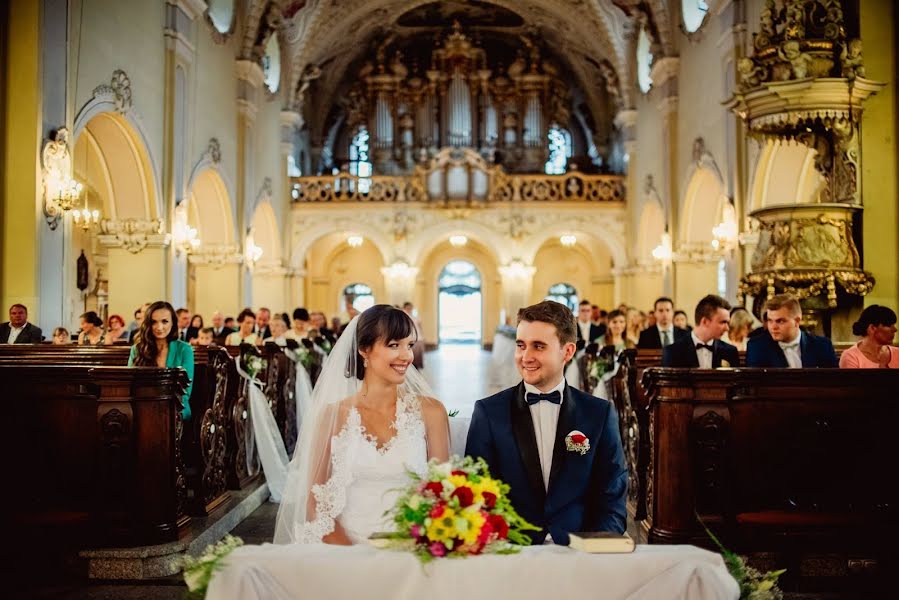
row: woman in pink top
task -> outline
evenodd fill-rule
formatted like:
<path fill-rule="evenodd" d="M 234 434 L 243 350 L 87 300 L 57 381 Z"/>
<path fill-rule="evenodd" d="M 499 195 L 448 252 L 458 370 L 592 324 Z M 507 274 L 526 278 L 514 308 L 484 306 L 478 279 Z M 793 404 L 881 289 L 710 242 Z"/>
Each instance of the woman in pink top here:
<path fill-rule="evenodd" d="M 890 345 L 897 331 L 897 314 L 889 308 L 878 305 L 872 305 L 864 309 L 859 318 L 853 325 L 853 334 L 861 336 L 861 340 L 855 345 L 843 352 L 840 359 L 840 368 L 899 368 L 899 348 Z"/>

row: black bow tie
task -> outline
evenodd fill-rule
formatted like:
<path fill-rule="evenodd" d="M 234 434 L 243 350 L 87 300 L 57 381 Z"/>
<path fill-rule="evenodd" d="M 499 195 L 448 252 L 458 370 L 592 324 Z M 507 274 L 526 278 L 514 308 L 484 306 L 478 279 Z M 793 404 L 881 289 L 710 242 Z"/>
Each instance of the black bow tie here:
<path fill-rule="evenodd" d="M 533 405 L 542 401 L 547 401 L 556 404 L 561 404 L 561 394 L 557 390 L 552 392 L 543 394 L 527 392 L 526 396 L 526 400 L 529 405 Z"/>
<path fill-rule="evenodd" d="M 696 346 L 697 351 L 699 349 L 704 348 L 710 351 L 710 352 L 713 351 L 713 344 L 709 344 L 697 343 Z"/>

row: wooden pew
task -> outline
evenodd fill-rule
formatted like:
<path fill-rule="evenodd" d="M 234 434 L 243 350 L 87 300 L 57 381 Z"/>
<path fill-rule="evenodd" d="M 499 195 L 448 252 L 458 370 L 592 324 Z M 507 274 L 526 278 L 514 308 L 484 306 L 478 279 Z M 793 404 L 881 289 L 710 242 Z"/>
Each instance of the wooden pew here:
<path fill-rule="evenodd" d="M 180 440 L 182 424 L 179 398 L 188 382 L 184 370 L 177 369 L 11 364 L 0 364 L 0 377 L 10 426 L 3 437 L 3 455 L 9 457 L 4 478 L 16 486 L 5 491 L 14 507 L 3 515 L 11 520 L 9 531 L 17 542 L 63 543 L 77 538 L 78 543 L 103 546 L 152 544 L 176 540 L 189 519 L 186 508 L 187 490 Z"/>
<path fill-rule="evenodd" d="M 882 563 L 895 534 L 897 503 L 894 478 L 896 447 L 894 430 L 899 412 L 894 390 L 899 389 L 899 372 L 892 370 L 769 369 L 704 370 L 648 368 L 642 380 L 650 401 L 649 445 L 651 458 L 647 469 L 646 514 L 642 527 L 650 543 L 691 543 L 709 546 L 709 541 L 696 519 L 696 513 L 723 536 L 725 543 L 737 552 L 784 552 L 795 560 L 823 554 L 862 559 Z"/>
<path fill-rule="evenodd" d="M 189 401 L 193 418 L 185 424 L 185 435 L 181 438 L 188 486 L 188 513 L 195 516 L 206 516 L 229 498 L 225 479 L 226 395 L 230 375 L 227 363 L 230 359 L 223 348 L 194 346 L 194 383 Z M 63 365 L 126 366 L 131 346 L 93 346 L 34 344 L 0 345 L 0 365 Z"/>

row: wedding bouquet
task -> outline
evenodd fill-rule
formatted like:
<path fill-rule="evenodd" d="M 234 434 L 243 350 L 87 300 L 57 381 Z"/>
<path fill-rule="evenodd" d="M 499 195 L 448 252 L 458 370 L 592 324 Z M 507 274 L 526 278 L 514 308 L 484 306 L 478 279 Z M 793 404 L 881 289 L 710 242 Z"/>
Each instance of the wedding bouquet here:
<path fill-rule="evenodd" d="M 530 544 L 530 539 L 524 531 L 540 531 L 517 514 L 508 497 L 509 485 L 490 477 L 489 470 L 483 459 L 453 457 L 448 463 L 430 462 L 424 478 L 410 472 L 411 485 L 402 493 L 393 509 L 389 511 L 397 527 L 395 532 L 381 535 L 387 542 L 386 547 L 410 547 L 423 563 L 440 557 L 461 557 L 486 553 L 505 554 L 518 552 L 519 546 Z"/>
<path fill-rule="evenodd" d="M 239 359 L 242 365 L 244 370 L 251 379 L 256 379 L 258 374 L 267 368 L 267 360 L 260 355 L 258 350 L 255 346 L 248 344 L 242 344 L 240 350 L 240 355 Z"/>
<path fill-rule="evenodd" d="M 204 598 L 211 579 L 216 570 L 221 567 L 223 559 L 236 548 L 243 545 L 243 541 L 238 537 L 227 535 L 216 544 L 207 546 L 202 555 L 197 558 L 186 556 L 182 559 L 183 578 L 188 589 L 187 597 L 200 599 Z"/>

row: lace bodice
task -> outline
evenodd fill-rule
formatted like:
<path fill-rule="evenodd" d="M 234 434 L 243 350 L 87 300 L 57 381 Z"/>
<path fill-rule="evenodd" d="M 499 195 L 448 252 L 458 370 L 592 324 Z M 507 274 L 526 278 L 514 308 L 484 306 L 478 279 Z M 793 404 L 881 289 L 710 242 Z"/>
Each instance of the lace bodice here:
<path fill-rule="evenodd" d="M 412 396 L 398 398 L 394 428 L 396 434 L 380 449 L 376 441 L 364 428 L 359 411 L 351 407 L 343 428 L 331 440 L 331 477 L 326 483 L 313 486 L 312 493 L 316 502 L 316 519 L 304 525 L 300 539 L 308 543 L 320 541 L 333 530 L 335 519 L 339 522 L 353 543 L 363 543 L 372 532 L 387 530 L 390 526 L 389 517 L 385 518 L 383 514 L 393 506 L 399 493 L 409 482 L 407 471 L 412 470 L 421 474 L 425 474 L 428 458 L 424 424 L 419 400 Z"/>

